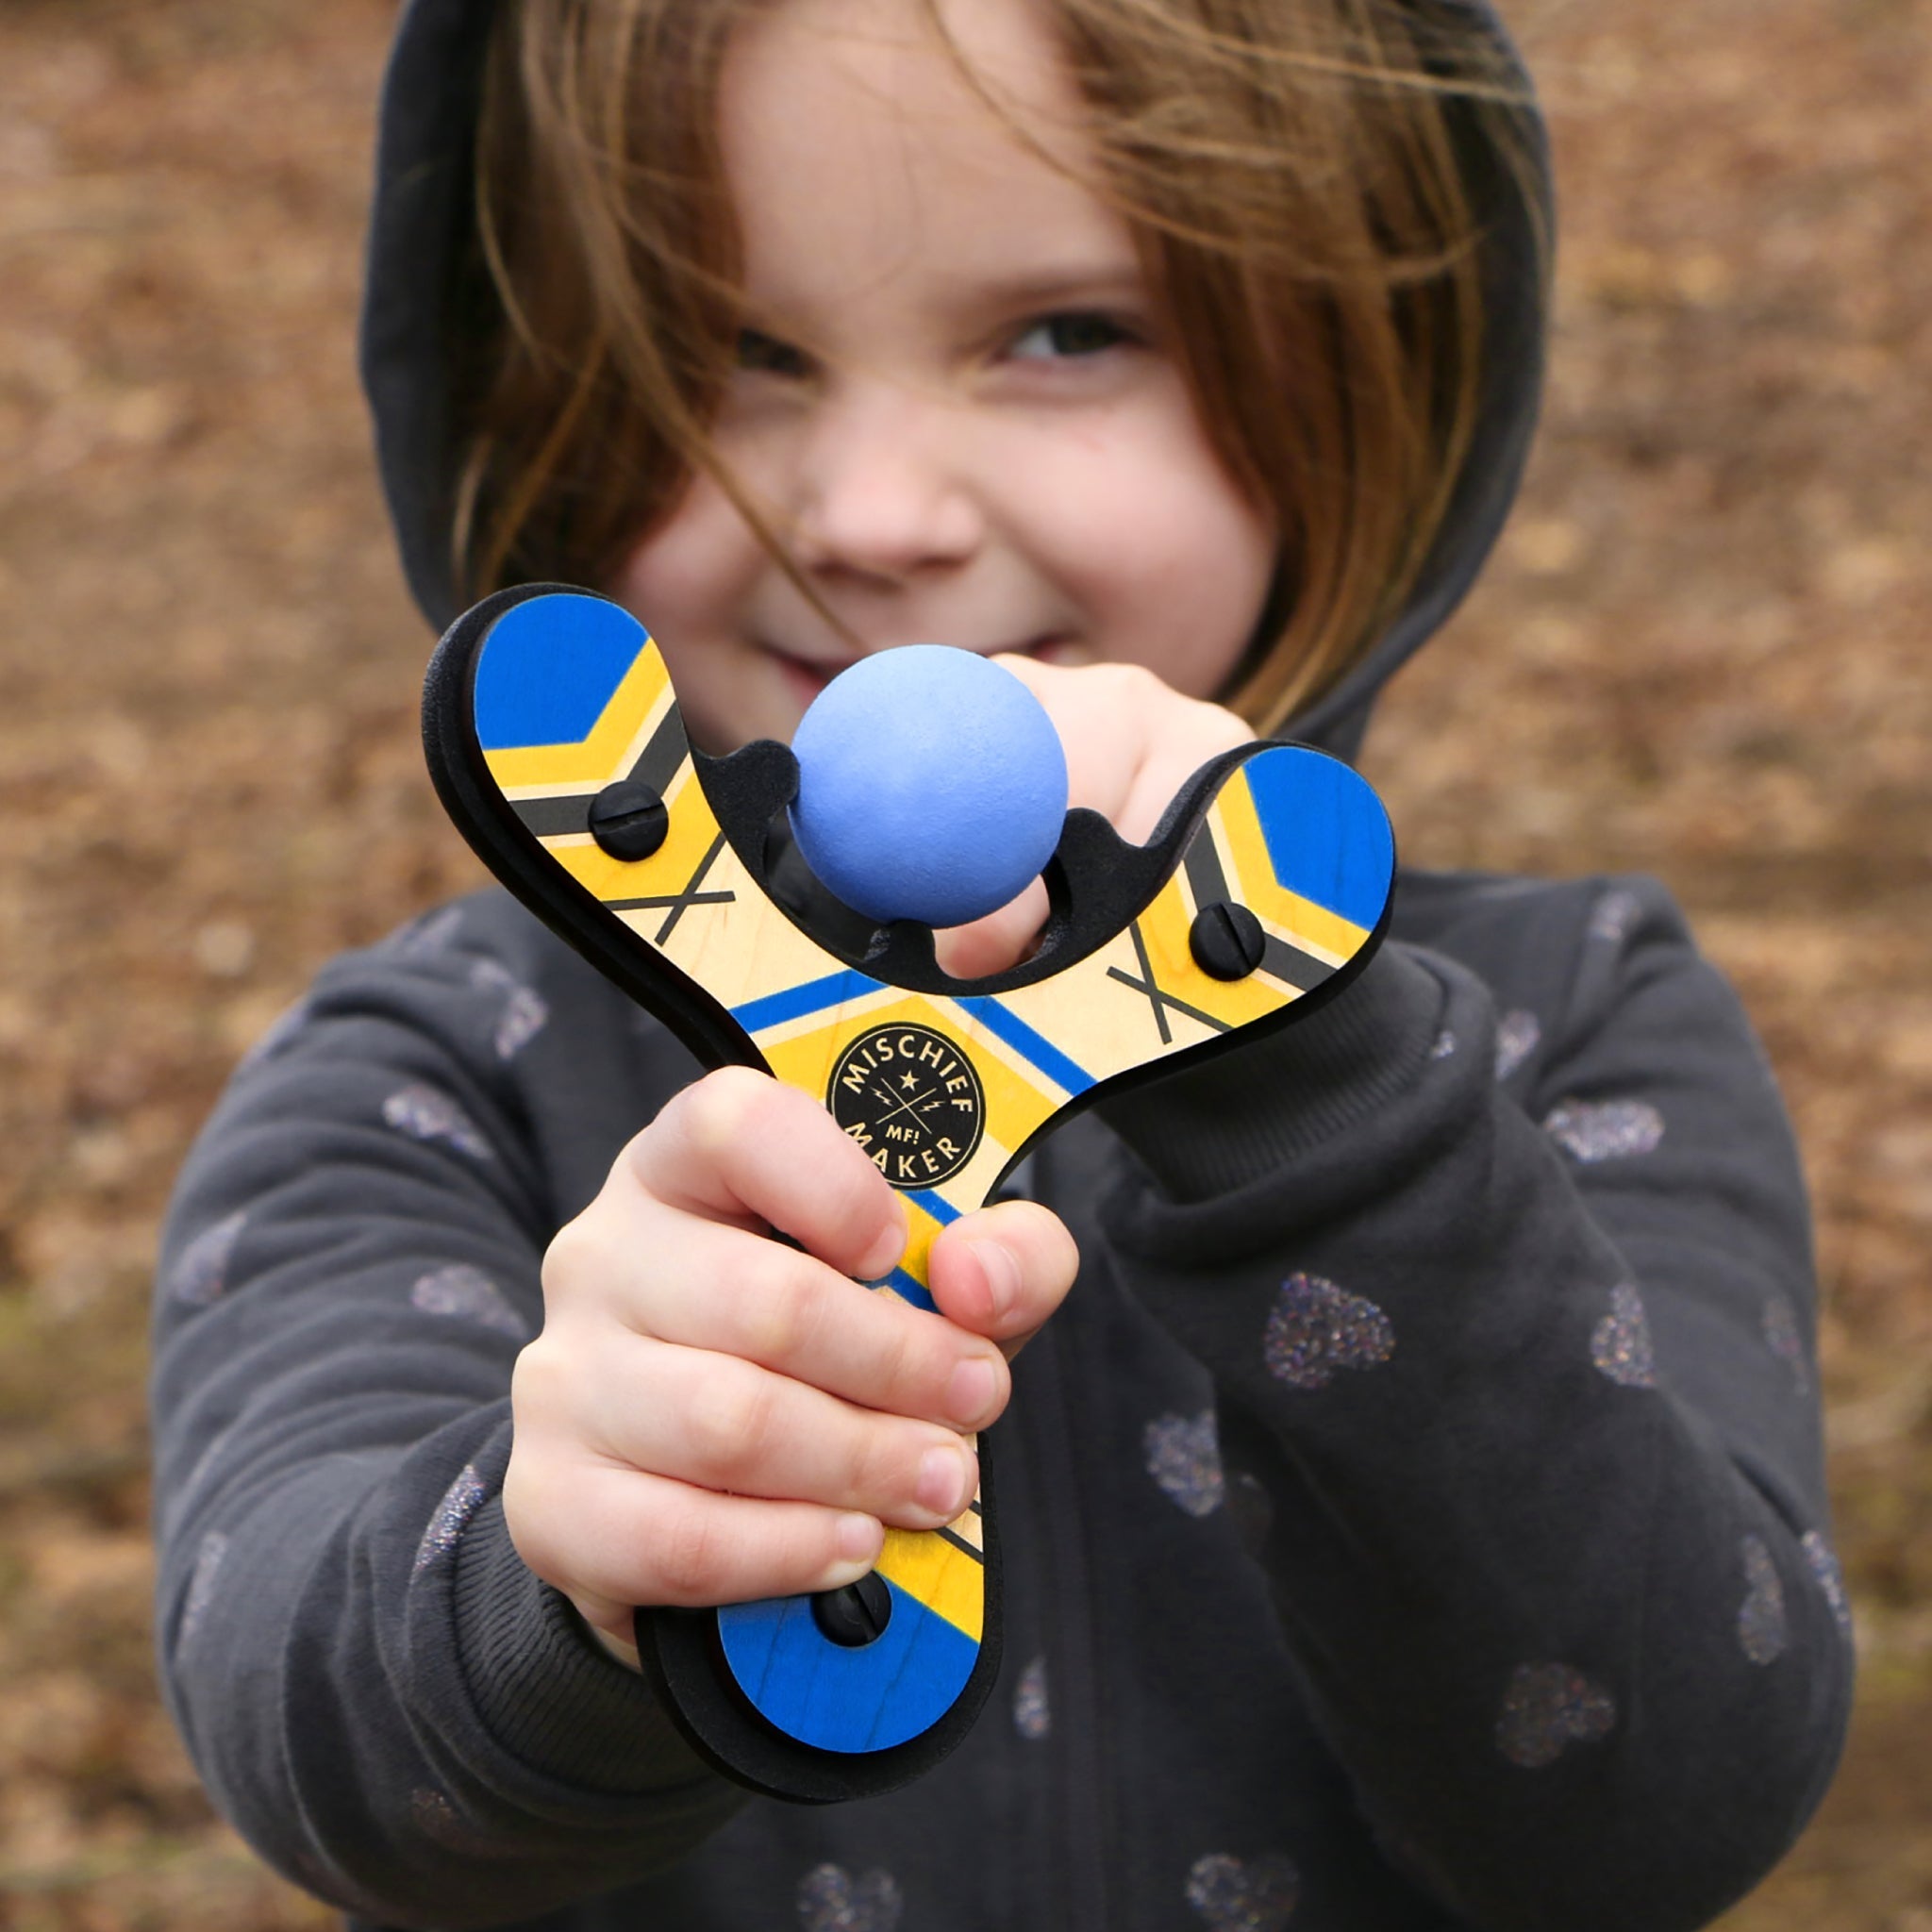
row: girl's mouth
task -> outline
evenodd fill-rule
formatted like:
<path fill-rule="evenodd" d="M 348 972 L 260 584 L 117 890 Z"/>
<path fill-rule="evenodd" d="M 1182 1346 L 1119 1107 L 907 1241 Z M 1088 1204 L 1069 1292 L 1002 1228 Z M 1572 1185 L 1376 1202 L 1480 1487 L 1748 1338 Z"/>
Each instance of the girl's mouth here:
<path fill-rule="evenodd" d="M 766 649 L 776 663 L 790 691 L 802 707 L 808 706 L 834 677 L 858 660 L 857 656 L 813 660 L 796 657 L 779 647 L 767 644 Z M 1065 632 L 1041 634 L 1016 644 L 998 644 L 980 654 L 988 656 L 1015 653 L 1056 664 L 1075 661 L 1076 647 Z"/>
<path fill-rule="evenodd" d="M 853 658 L 831 660 L 808 660 L 796 658 L 774 648 L 771 652 L 779 668 L 789 691 L 801 707 L 808 707 L 835 676 L 857 659 Z"/>

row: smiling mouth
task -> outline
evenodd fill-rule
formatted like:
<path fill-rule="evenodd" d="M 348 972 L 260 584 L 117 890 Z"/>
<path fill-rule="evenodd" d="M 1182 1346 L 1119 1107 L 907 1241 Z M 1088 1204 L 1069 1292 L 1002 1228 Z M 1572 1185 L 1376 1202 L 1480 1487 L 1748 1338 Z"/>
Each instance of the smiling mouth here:
<path fill-rule="evenodd" d="M 778 664 L 791 686 L 808 703 L 835 677 L 874 652 L 833 658 L 811 659 L 797 657 L 778 646 L 767 644 L 764 648 Z M 1051 662 L 1066 661 L 1062 655 L 1072 647 L 1072 641 L 1065 632 L 1041 633 L 1018 645 L 999 644 L 983 651 L 972 646 L 977 655 L 990 657 L 1009 652 Z"/>

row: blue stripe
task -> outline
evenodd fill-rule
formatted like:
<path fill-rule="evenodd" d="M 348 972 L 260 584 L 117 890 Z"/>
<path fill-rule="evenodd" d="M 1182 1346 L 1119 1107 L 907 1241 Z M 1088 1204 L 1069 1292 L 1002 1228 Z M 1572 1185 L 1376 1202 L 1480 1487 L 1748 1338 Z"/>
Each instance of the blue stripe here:
<path fill-rule="evenodd" d="M 926 1287 L 906 1270 L 895 1268 L 881 1283 L 911 1305 L 929 1311 L 937 1311 L 936 1304 Z"/>
<path fill-rule="evenodd" d="M 1042 1036 L 990 996 L 960 997 L 957 1003 L 993 1034 L 1071 1094 L 1077 1094 L 1094 1084 L 1094 1078 Z"/>
<path fill-rule="evenodd" d="M 937 1193 L 929 1191 L 905 1190 L 907 1197 L 919 1205 L 921 1208 L 943 1227 L 960 1217 L 960 1211 Z"/>
<path fill-rule="evenodd" d="M 845 970 L 751 1002 L 731 1010 L 734 1019 L 752 1035 L 799 1017 L 839 1006 L 882 989 L 883 983 L 853 970 Z"/>

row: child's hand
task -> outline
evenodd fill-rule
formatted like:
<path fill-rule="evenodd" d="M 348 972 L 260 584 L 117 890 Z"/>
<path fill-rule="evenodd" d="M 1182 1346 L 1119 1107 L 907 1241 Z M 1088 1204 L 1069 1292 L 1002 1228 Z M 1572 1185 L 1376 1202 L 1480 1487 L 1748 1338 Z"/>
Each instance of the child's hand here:
<path fill-rule="evenodd" d="M 887 1274 L 905 1246 L 904 1211 L 883 1177 L 821 1106 L 761 1074 L 727 1068 L 684 1090 L 619 1156 L 597 1200 L 556 1237 L 544 1260 L 545 1327 L 519 1357 L 512 1387 L 514 1441 L 503 1496 L 514 1546 L 532 1570 L 564 1592 L 613 1652 L 631 1660 L 631 1606 L 702 1606 L 833 1589 L 868 1572 L 880 1551 L 884 1524 L 922 1530 L 951 1522 L 974 1492 L 977 1460 L 960 1434 L 985 1427 L 1004 1409 L 1010 1389 L 1007 1361 L 1059 1304 L 1077 1267 L 1073 1241 L 1057 1216 L 1028 1201 L 994 1205 L 948 1225 L 932 1250 L 929 1286 L 941 1315 L 856 1286 Z M 764 1228 L 783 1230 L 804 1252 L 771 1238 Z"/>
<path fill-rule="evenodd" d="M 1002 654 L 995 660 L 1026 683 L 1051 716 L 1062 741 L 1068 762 L 1070 805 L 1098 810 L 1128 842 L 1144 843 L 1182 784 L 1210 758 L 1251 741 L 1255 734 L 1237 715 L 1218 706 L 1180 695 L 1145 669 L 1130 665 L 1058 666 L 1021 655 Z M 936 950 L 941 967 L 959 978 L 976 977 L 1006 969 L 1023 958 L 1046 920 L 1049 908 L 1044 884 L 1037 879 L 1024 893 L 993 914 L 939 936 Z"/>

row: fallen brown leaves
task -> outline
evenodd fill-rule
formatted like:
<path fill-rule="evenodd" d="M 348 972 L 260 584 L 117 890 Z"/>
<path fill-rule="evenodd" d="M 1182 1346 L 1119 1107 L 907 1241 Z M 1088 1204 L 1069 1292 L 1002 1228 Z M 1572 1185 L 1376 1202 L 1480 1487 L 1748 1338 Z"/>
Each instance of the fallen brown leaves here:
<path fill-rule="evenodd" d="M 169 1176 L 232 1059 L 324 958 L 476 877 L 421 777 L 413 696 L 427 641 L 401 594 L 371 476 L 350 346 L 372 96 L 391 8 L 381 0 L 12 0 L 0 14 L 0 1924 L 33 1932 L 317 1926 L 328 1917 L 262 1873 L 210 1818 L 158 1705 L 148 1661 L 141 1388 L 146 1263 Z M 1742 1932 L 1932 1932 L 1932 692 L 1924 665 L 1932 612 L 1932 8 L 1925 0 L 1527 1 L 1512 14 L 1551 107 L 1565 216 L 1551 404 L 1524 505 L 1471 606 L 1394 691 L 1369 750 L 1411 860 L 1558 873 L 1637 867 L 1666 877 L 1745 995 L 1792 1101 L 1817 1197 L 1840 1539 L 1859 1613 L 1865 1694 L 1845 1771 L 1821 1822 L 1782 1873 L 1729 1922 Z"/>

